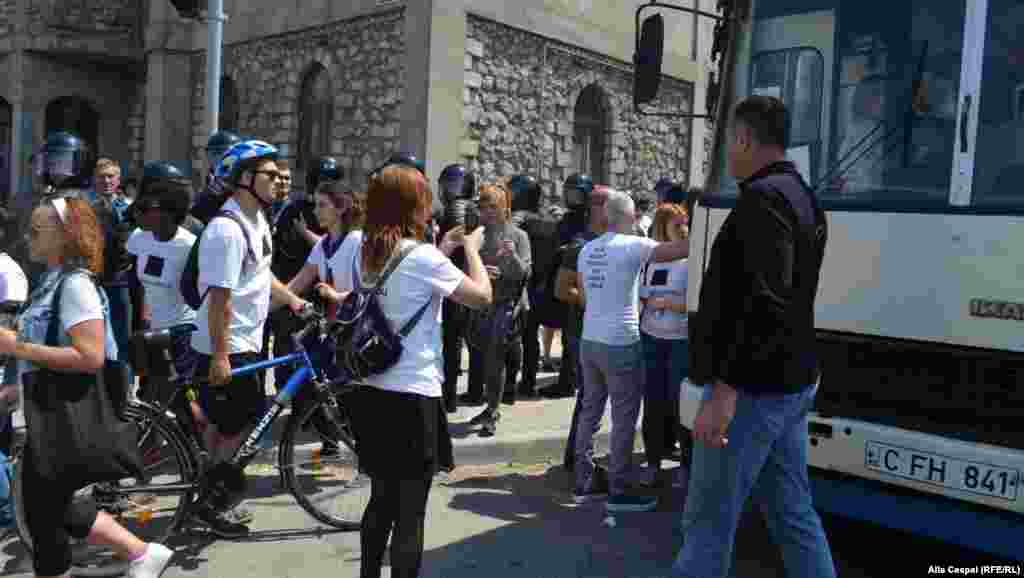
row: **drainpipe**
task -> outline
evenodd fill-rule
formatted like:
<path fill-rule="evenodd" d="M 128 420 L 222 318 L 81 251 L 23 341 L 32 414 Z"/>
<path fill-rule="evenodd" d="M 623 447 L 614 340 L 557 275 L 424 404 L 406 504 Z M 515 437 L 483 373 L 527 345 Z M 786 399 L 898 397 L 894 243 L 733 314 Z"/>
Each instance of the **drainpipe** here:
<path fill-rule="evenodd" d="M 207 16 L 208 28 L 207 73 L 207 109 L 209 132 L 210 136 L 218 130 L 219 112 L 220 103 L 223 30 L 223 23 L 225 19 L 223 12 L 223 0 L 208 0 L 208 12 Z"/>

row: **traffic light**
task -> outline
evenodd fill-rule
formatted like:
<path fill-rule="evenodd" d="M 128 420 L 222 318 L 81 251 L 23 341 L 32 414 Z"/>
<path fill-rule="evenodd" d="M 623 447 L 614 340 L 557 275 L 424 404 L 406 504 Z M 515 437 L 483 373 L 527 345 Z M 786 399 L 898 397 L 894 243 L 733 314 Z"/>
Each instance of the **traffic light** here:
<path fill-rule="evenodd" d="M 194 19 L 199 17 L 200 13 L 200 5 L 202 0 L 170 0 L 170 1 L 177 11 L 180 17 L 187 19 Z"/>

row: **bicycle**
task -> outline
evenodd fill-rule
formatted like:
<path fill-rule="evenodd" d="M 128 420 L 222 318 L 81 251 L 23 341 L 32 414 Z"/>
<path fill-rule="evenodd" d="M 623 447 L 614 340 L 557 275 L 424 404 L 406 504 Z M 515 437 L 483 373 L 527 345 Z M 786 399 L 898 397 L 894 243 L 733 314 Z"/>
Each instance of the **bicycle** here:
<path fill-rule="evenodd" d="M 350 423 L 338 399 L 354 389 L 352 385 L 330 382 L 322 367 L 333 352 L 323 350 L 331 326 L 320 313 L 306 311 L 303 316 L 310 321 L 294 337 L 295 353 L 232 369 L 233 378 L 282 365 L 299 364 L 229 462 L 241 472 L 261 451 L 260 440 L 299 392 L 310 386 L 312 395 L 305 407 L 291 409 L 277 453 L 278 468 L 283 487 L 294 496 L 301 507 L 320 523 L 341 531 L 359 530 L 361 516 L 369 499 L 370 478 L 360 471 Z M 122 415 L 139 427 L 139 445 L 145 469 L 143 479 L 122 480 L 115 484 L 95 484 L 78 492 L 75 499 L 95 499 L 98 505 L 146 542 L 162 542 L 179 531 L 199 496 L 224 496 L 229 493 L 221 481 L 210 480 L 210 461 L 191 410 L 189 392 L 194 380 L 178 376 L 171 379 L 176 391 L 167 406 L 133 399 L 126 407 Z M 106 576 L 123 572 L 128 562 L 117 560 L 108 548 L 88 546 L 75 553 L 72 572 L 78 576 Z M 11 484 L 19 539 L 30 552 L 32 545 L 21 506 L 18 460 L 21 454 L 12 452 L 15 474 Z M 170 339 L 177 333 L 194 331 L 195 326 L 186 325 L 143 334 L 149 349 L 169 351 Z M 336 456 L 321 455 L 318 444 L 327 441 L 334 441 L 340 450 Z M 337 497 L 338 510 L 329 510 L 323 503 Z"/>

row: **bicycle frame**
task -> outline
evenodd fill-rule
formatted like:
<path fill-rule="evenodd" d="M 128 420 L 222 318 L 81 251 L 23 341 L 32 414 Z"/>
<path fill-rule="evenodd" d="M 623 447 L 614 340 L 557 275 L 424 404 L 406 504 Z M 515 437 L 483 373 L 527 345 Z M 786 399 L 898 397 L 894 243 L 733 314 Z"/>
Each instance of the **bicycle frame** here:
<path fill-rule="evenodd" d="M 229 461 L 233 465 L 239 467 L 245 467 L 257 454 L 261 450 L 259 443 L 263 435 L 269 428 L 284 409 L 307 382 L 318 377 L 317 371 L 313 366 L 306 351 L 301 349 L 295 353 L 240 367 L 232 371 L 231 377 L 246 375 L 277 366 L 299 361 L 301 365 L 289 377 L 284 388 L 279 390 L 271 405 L 257 423 L 253 430 Z"/>

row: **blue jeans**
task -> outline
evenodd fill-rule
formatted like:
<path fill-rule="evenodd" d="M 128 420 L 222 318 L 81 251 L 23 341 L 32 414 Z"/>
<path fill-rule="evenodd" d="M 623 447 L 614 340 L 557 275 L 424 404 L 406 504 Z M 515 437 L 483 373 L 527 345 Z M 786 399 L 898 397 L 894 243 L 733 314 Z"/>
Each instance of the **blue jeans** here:
<path fill-rule="evenodd" d="M 671 439 L 676 439 L 681 428 L 679 416 L 680 385 L 688 372 L 688 341 L 684 339 L 663 339 L 654 337 L 645 333 L 641 334 L 646 370 L 642 432 L 646 457 L 649 466 L 660 467 L 661 460 L 668 454 Z"/>
<path fill-rule="evenodd" d="M 13 471 L 6 455 L 0 450 L 0 460 L 2 460 L 2 468 L 0 468 L 0 528 L 4 528 L 13 527 L 15 523 L 14 506 L 11 500 L 10 485 L 10 481 L 9 477 L 13 475 Z"/>
<path fill-rule="evenodd" d="M 133 382 L 135 377 L 133 369 L 129 366 L 131 329 L 133 311 L 129 287 L 115 286 L 105 288 L 109 302 L 111 322 L 118 351 L 118 361 L 122 362 L 128 366 L 129 382 Z"/>
<path fill-rule="evenodd" d="M 738 396 L 735 415 L 727 431 L 728 445 L 721 449 L 711 448 L 695 440 L 683 522 L 684 543 L 673 567 L 676 576 L 690 578 L 724 578 L 729 575 L 737 525 L 747 499 L 751 495 L 762 510 L 774 541 L 781 549 L 788 578 L 834 578 L 836 574 L 828 542 L 819 516 L 813 506 L 807 466 L 808 428 L 807 414 L 813 403 L 816 387 L 810 386 L 800 392 L 792 394 L 754 396 L 741 392 Z M 710 395 L 710 388 L 705 388 L 705 401 Z"/>

